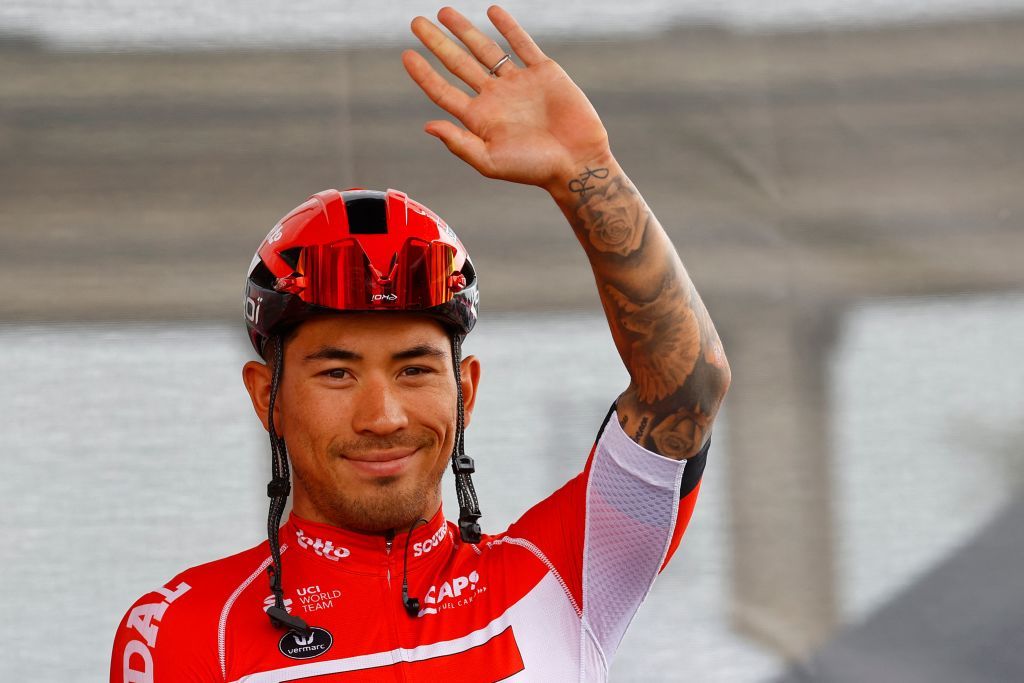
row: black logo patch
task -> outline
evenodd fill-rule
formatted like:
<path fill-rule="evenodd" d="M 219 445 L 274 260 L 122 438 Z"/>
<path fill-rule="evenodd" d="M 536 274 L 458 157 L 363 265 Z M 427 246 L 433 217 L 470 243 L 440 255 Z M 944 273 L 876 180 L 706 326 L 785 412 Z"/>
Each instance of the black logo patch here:
<path fill-rule="evenodd" d="M 314 658 L 328 651 L 333 643 L 333 636 L 327 631 L 318 627 L 312 627 L 310 636 L 305 636 L 295 631 L 289 631 L 279 640 L 279 651 L 289 658 L 302 660 Z"/>

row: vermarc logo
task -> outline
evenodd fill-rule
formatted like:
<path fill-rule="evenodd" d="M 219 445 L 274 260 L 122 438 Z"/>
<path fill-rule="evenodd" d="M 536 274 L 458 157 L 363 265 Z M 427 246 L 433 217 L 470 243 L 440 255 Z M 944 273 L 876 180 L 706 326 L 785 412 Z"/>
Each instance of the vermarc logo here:
<path fill-rule="evenodd" d="M 333 643 L 333 636 L 324 629 L 317 627 L 312 627 L 310 634 L 305 636 L 295 631 L 289 631 L 279 640 L 279 649 L 281 653 L 290 658 L 303 660 L 313 658 L 323 654 L 329 650 Z"/>

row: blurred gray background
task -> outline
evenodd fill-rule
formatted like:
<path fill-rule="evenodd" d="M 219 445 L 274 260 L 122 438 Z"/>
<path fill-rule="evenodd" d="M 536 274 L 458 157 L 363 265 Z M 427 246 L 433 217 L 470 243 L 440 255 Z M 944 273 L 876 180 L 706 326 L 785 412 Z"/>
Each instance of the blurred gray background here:
<path fill-rule="evenodd" d="M 611 673 L 615 681 L 1007 681 L 1024 679 L 1024 362 L 1024 2 L 783 0 L 775 3 L 647 0 L 550 3 L 530 0 L 505 4 L 589 95 L 609 130 L 614 152 L 668 230 L 720 330 L 735 378 L 716 431 L 700 503 L 683 543 L 623 643 Z M 112 0 L 80 3 L 7 1 L 0 8 L 0 423 L 6 445 L 0 491 L 10 510 L 1 532 L 4 680 L 87 681 L 104 679 L 117 621 L 133 600 L 188 567 L 257 544 L 264 534 L 268 448 L 240 382 L 240 365 L 250 357 L 240 313 L 244 274 L 254 249 L 276 220 L 311 193 L 329 187 L 399 187 L 446 218 L 470 249 L 482 278 L 482 322 L 467 344 L 484 362 L 483 391 L 467 444 L 477 459 L 485 529 L 496 532 L 579 470 L 607 407 L 628 381 L 606 330 L 585 257 L 554 204 L 538 190 L 483 179 L 420 129 L 438 114 L 407 77 L 398 60 L 412 16 L 437 12 L 426 2 L 203 3 Z M 48 630 L 46 648 L 21 646 L 27 628 Z M 456 5 L 476 22 L 485 22 L 484 2 Z"/>

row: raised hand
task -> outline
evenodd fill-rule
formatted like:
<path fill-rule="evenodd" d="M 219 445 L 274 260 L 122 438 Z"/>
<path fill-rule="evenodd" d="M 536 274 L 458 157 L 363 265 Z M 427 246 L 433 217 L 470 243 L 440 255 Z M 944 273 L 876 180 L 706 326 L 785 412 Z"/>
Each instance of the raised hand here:
<path fill-rule="evenodd" d="M 688 458 L 698 453 L 709 436 L 712 423 L 731 378 L 717 332 L 664 229 L 611 154 L 606 131 L 589 100 L 556 63 L 546 56 L 511 16 L 496 5 L 487 14 L 523 66 L 502 59 L 506 51 L 455 10 L 445 7 L 437 18 L 462 43 L 461 47 L 430 21 L 419 16 L 411 22 L 413 32 L 453 75 L 473 91 L 468 94 L 445 79 L 412 49 L 403 53 L 403 62 L 411 77 L 434 102 L 463 125 L 444 120 L 428 121 L 424 131 L 441 139 L 451 151 L 487 177 L 540 186 L 548 191 L 566 217 L 589 258 L 616 346 L 631 376 L 631 384 L 616 403 L 620 424 L 633 439 L 647 448 L 671 458 Z"/>
<path fill-rule="evenodd" d="M 416 16 L 411 25 L 412 31 L 452 74 L 465 83 L 476 94 L 470 95 L 446 80 L 419 54 L 409 49 L 401 55 L 407 72 L 433 102 L 460 121 L 462 128 L 449 120 L 430 120 L 423 129 L 442 140 L 449 150 L 488 177 L 539 186 L 554 192 L 579 173 L 578 169 L 609 158 L 608 136 L 592 104 L 556 62 L 547 57 L 509 13 L 495 5 L 486 13 L 523 66 L 510 59 L 488 73 L 502 58 L 506 51 L 453 8 L 445 7 L 438 14 L 438 19 L 465 47 L 460 46 L 429 20 Z"/>

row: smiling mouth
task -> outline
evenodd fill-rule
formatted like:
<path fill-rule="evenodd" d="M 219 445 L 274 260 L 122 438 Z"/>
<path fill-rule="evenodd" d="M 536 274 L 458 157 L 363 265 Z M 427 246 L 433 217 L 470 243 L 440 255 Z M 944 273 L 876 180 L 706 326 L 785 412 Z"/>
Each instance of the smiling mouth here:
<path fill-rule="evenodd" d="M 397 451 L 362 452 L 357 456 L 343 456 L 344 459 L 350 463 L 352 467 L 361 472 L 373 476 L 393 476 L 402 472 L 420 449 L 404 449 Z"/>

